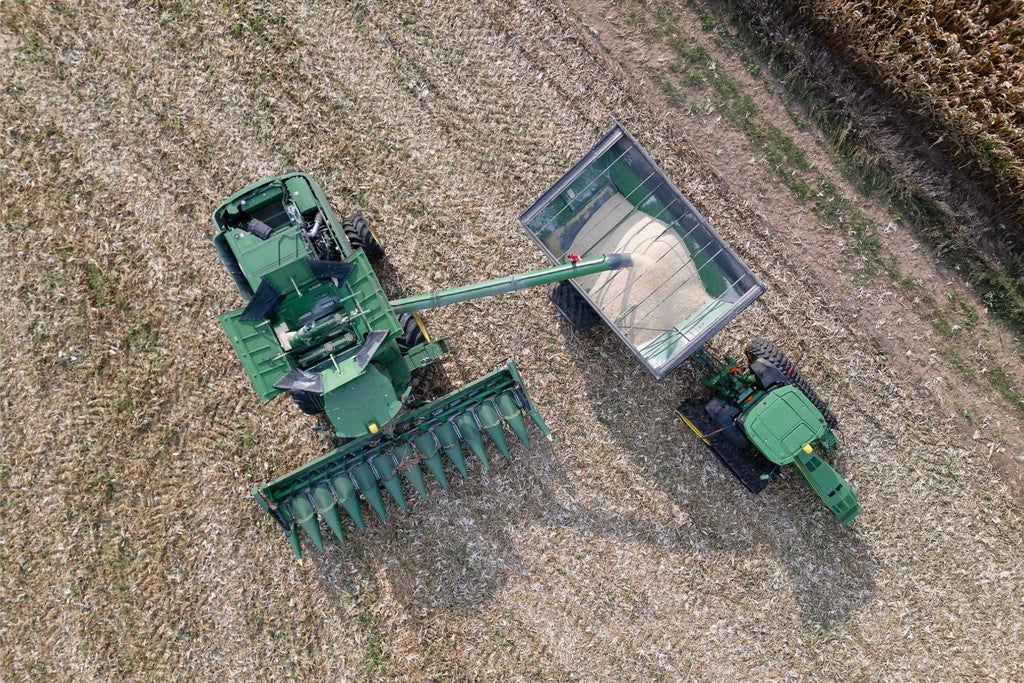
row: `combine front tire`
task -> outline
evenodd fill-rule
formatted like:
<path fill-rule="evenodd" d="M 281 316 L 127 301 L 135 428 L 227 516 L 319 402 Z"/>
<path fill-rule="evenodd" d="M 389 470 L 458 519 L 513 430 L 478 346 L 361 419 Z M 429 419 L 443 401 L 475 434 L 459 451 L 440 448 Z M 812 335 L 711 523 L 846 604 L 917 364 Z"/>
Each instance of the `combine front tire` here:
<path fill-rule="evenodd" d="M 402 325 L 403 333 L 397 340 L 400 350 L 405 354 L 410 349 L 420 344 L 425 343 L 427 340 L 421 329 L 415 316 L 411 313 L 403 313 L 398 316 L 399 322 Z"/>
<path fill-rule="evenodd" d="M 838 420 L 825 403 L 803 377 L 792 362 L 787 358 L 783 352 L 770 342 L 762 338 L 755 338 L 746 346 L 745 353 L 750 363 L 760 359 L 774 366 L 788 381 L 792 385 L 801 391 L 821 413 L 830 428 L 835 429 L 838 425 Z"/>
<path fill-rule="evenodd" d="M 322 396 L 311 392 L 299 390 L 288 391 L 289 395 L 300 410 L 307 415 L 318 415 L 324 412 L 324 404 Z"/>
<path fill-rule="evenodd" d="M 368 260 L 372 263 L 379 261 L 383 256 L 383 249 L 369 230 L 364 217 L 360 214 L 355 214 L 343 220 L 342 225 L 343 230 L 352 248 L 362 248 Z"/>

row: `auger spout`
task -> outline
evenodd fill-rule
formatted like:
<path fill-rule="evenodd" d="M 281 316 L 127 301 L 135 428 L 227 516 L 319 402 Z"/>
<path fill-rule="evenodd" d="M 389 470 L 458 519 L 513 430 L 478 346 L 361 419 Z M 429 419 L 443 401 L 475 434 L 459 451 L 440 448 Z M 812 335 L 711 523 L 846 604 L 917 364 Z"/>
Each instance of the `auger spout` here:
<path fill-rule="evenodd" d="M 629 254 L 610 254 L 604 256 L 596 257 L 490 280 L 460 287 L 408 297 L 390 302 L 392 308 L 397 315 L 428 309 L 440 307 L 473 299 L 496 295 L 532 287 L 555 283 L 574 278 L 587 276 L 607 271 L 631 267 L 633 263 L 632 258 Z"/>

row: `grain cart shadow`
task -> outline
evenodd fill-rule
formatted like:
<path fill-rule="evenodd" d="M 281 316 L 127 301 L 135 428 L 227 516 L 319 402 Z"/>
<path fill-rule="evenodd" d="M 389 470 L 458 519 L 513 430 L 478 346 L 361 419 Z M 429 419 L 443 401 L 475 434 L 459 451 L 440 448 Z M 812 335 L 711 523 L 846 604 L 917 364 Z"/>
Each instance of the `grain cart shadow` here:
<path fill-rule="evenodd" d="M 621 448 L 631 452 L 639 471 L 687 516 L 688 521 L 673 534 L 681 552 L 697 551 L 731 556 L 757 555 L 775 558 L 783 567 L 783 590 L 790 590 L 805 623 L 825 628 L 848 620 L 857 609 L 871 601 L 875 593 L 876 564 L 854 523 L 849 527 L 841 526 L 794 471 L 786 480 L 774 482 L 758 496 L 749 493 L 693 434 L 672 415 L 682 398 L 701 395 L 700 369 L 686 363 L 665 380 L 657 381 L 643 371 L 609 331 L 581 340 L 565 326 L 570 345 L 580 347 L 575 359 L 586 379 L 588 401 L 599 408 L 598 419 Z M 618 528 L 613 522 L 603 528 Z"/>

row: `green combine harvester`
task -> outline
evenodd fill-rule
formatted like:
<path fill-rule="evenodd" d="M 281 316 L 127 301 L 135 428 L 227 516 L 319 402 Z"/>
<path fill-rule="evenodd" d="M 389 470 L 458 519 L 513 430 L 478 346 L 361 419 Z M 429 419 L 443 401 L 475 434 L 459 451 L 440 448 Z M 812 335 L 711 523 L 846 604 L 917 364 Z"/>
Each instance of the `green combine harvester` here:
<path fill-rule="evenodd" d="M 230 196 L 212 215 L 217 230 L 213 240 L 246 305 L 219 318 L 259 398 L 265 401 L 287 392 L 302 411 L 310 415 L 325 414 L 330 426 L 325 435 L 343 444 L 316 461 L 254 490 L 256 500 L 282 526 L 296 556 L 301 559 L 300 526 L 317 548 L 323 547 L 320 519 L 339 539 L 343 539 L 342 510 L 361 529 L 365 527 L 359 500 L 361 496 L 382 519 L 387 515 L 382 490 L 403 510 L 406 506 L 402 479 L 424 498 L 428 497 L 422 466 L 446 489 L 448 485 L 442 453 L 465 478 L 467 470 L 463 445 L 487 468 L 485 436 L 506 456 L 509 452 L 503 424 L 525 445 L 530 443 L 523 415 L 529 416 L 545 436 L 550 434 L 511 360 L 493 372 L 437 400 L 424 403 L 413 393 L 413 374 L 436 361 L 448 350 L 443 340 L 430 340 L 417 311 L 631 266 L 628 255 L 610 254 L 449 290 L 388 301 L 370 263 L 383 257 L 382 249 L 359 214 L 337 222 L 320 187 L 305 173 L 290 173 L 261 181 Z"/>
<path fill-rule="evenodd" d="M 764 292 L 764 285 L 685 198 L 635 140 L 619 123 L 518 219 L 554 266 L 453 289 L 388 301 L 371 264 L 384 257 L 381 247 L 359 214 L 337 221 L 319 184 L 304 173 L 294 172 L 262 180 L 233 194 L 213 212 L 214 244 L 246 305 L 221 315 L 219 320 L 261 401 L 286 392 L 305 414 L 323 416 L 329 426 L 319 430 L 337 446 L 318 460 L 254 489 L 255 500 L 280 524 L 297 558 L 302 559 L 301 531 L 316 547 L 323 549 L 323 526 L 343 541 L 346 515 L 359 529 L 365 528 L 361 500 L 384 519 L 390 500 L 406 510 L 405 484 L 427 499 L 426 472 L 447 489 L 446 460 L 465 478 L 467 452 L 488 468 L 487 441 L 508 456 L 507 427 L 524 446 L 530 445 L 525 416 L 549 439 L 551 435 L 512 361 L 453 392 L 432 400 L 418 395 L 416 375 L 447 353 L 445 341 L 429 337 L 418 311 L 544 284 L 558 311 L 581 331 L 604 321 L 658 379 L 692 356 L 712 369 L 706 383 L 717 397 L 705 405 L 686 401 L 677 412 L 752 492 L 758 492 L 785 466 L 793 464 L 845 525 L 860 511 L 850 487 L 817 454 L 833 452 L 835 419 L 780 352 L 761 340 L 748 347 L 752 372 L 740 374 L 735 363 L 716 364 L 702 346 Z"/>

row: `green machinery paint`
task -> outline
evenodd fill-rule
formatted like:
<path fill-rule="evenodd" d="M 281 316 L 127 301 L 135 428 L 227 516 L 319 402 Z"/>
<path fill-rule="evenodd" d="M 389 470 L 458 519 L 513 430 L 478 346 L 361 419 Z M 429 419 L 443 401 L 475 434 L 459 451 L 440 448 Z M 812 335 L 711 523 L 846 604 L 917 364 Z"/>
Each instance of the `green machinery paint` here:
<path fill-rule="evenodd" d="M 545 436 L 549 434 L 512 361 L 452 393 L 420 406 L 411 394 L 414 373 L 447 353 L 446 342 L 428 337 L 416 311 L 533 286 L 560 283 L 549 292 L 557 310 L 580 331 L 602 320 L 659 380 L 691 356 L 711 368 L 705 383 L 716 395 L 710 402 L 684 401 L 677 413 L 754 494 L 786 467 L 794 467 L 845 525 L 861 511 L 849 485 L 822 459 L 836 448 L 835 418 L 782 353 L 761 339 L 747 347 L 751 372 L 741 373 L 736 362 L 716 363 L 704 349 L 704 344 L 766 291 L 763 284 L 673 184 L 630 133 L 618 123 L 518 219 L 552 264 L 551 268 L 389 302 L 371 265 L 383 253 L 360 215 L 337 221 L 321 188 L 307 174 L 290 173 L 260 181 L 233 194 L 214 211 L 214 244 L 246 305 L 219 318 L 258 396 L 265 401 L 287 391 L 305 413 L 326 415 L 330 435 L 343 443 L 312 463 L 254 489 L 254 498 L 281 526 L 297 557 L 301 557 L 301 535 L 322 548 L 324 527 L 342 539 L 344 518 L 363 528 L 362 500 L 383 519 L 390 503 L 406 508 L 405 485 L 426 498 L 426 473 L 447 489 L 446 462 L 465 478 L 468 454 L 488 468 L 487 441 L 508 456 L 506 429 L 527 446 L 527 416 Z M 580 259 L 569 251 L 583 237 L 615 233 L 617 226 L 600 222 L 601 213 L 623 215 L 620 225 L 659 222 L 687 264 L 658 282 L 657 303 L 670 307 L 699 281 L 699 305 L 660 319 L 652 341 L 634 341 L 645 324 L 628 317 L 647 300 L 629 299 L 614 313 L 598 305 L 599 279 L 588 276 L 633 265 L 629 256 L 617 254 Z M 627 273 L 638 281 L 645 273 L 637 267 Z"/>
<path fill-rule="evenodd" d="M 835 417 L 781 351 L 763 339 L 755 339 L 746 347 L 751 372 L 742 372 L 736 359 L 726 358 L 724 364 L 716 362 L 707 352 L 701 352 L 696 358 L 712 371 L 703 381 L 716 396 L 708 402 L 684 401 L 678 408 L 678 415 L 720 458 L 743 484 L 754 493 L 759 493 L 784 467 L 792 466 L 817 494 L 841 524 L 849 524 L 862 510 L 849 484 L 821 457 L 833 455 L 837 441 L 830 427 L 836 426 Z"/>
<path fill-rule="evenodd" d="M 620 233 L 628 240 L 639 267 L 613 276 L 639 286 L 652 270 L 644 265 L 655 251 L 645 245 L 672 243 L 656 260 L 672 254 L 670 272 L 649 295 L 658 302 L 644 319 L 637 313 L 646 300 L 629 299 L 630 307 L 608 306 L 596 279 L 568 281 L 551 292 L 557 310 L 582 333 L 602 320 L 659 380 L 690 357 L 709 366 L 710 376 L 705 383 L 717 394 L 709 404 L 685 401 L 678 412 L 753 493 L 760 492 L 781 468 L 792 466 L 814 488 L 843 524 L 861 511 L 849 486 L 818 454 L 830 455 L 836 446 L 834 417 L 781 352 L 762 340 L 754 340 L 748 348 L 753 372 L 740 374 L 734 362 L 724 366 L 712 360 L 703 345 L 766 291 L 764 285 L 671 181 L 639 143 L 621 124 L 617 123 L 518 219 L 523 228 L 552 263 L 559 263 L 570 248 L 585 257 L 589 253 L 576 245 L 597 243 L 593 240 L 580 240 L 601 215 L 621 216 L 619 225 L 638 225 L 632 233 Z M 661 230 L 656 240 L 647 243 L 636 237 L 641 227 L 656 220 Z M 601 231 L 616 232 L 617 226 L 604 224 Z"/>
<path fill-rule="evenodd" d="M 362 529 L 361 497 L 382 519 L 386 514 L 382 490 L 403 510 L 406 504 L 401 481 L 426 498 L 424 469 L 447 489 L 442 454 L 464 478 L 467 474 L 464 447 L 487 468 L 486 440 L 508 455 L 504 425 L 526 446 L 528 439 L 524 414 L 546 435 L 550 434 L 511 361 L 491 373 L 437 400 L 419 406 L 412 392 L 413 373 L 437 361 L 448 349 L 444 341 L 428 338 L 416 311 L 631 266 L 630 257 L 620 254 L 604 255 L 452 289 L 389 302 L 369 261 L 383 252 L 359 215 L 338 222 L 318 184 L 305 173 L 290 173 L 262 180 L 233 194 L 214 211 L 215 245 L 246 305 L 221 315 L 220 321 L 259 398 L 266 401 L 286 391 L 307 414 L 324 413 L 330 424 L 329 436 L 346 442 L 314 462 L 254 490 L 256 501 L 281 525 L 297 557 L 301 558 L 300 528 L 317 547 L 323 547 L 320 520 L 340 539 L 343 534 L 339 509 Z"/>

